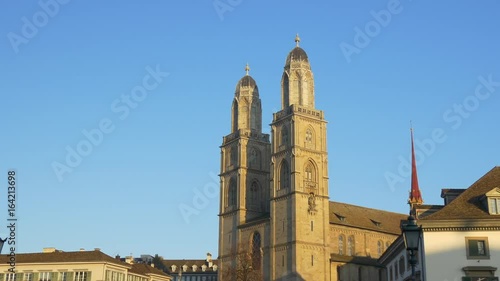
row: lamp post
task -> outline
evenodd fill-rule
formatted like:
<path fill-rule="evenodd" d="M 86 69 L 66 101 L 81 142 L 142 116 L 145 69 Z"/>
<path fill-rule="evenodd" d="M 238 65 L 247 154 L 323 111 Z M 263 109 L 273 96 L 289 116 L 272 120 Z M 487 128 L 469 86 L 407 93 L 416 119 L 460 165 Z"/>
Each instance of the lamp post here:
<path fill-rule="evenodd" d="M 410 215 L 406 224 L 402 224 L 401 228 L 402 230 L 404 240 L 406 249 L 409 253 L 410 258 L 409 262 L 411 266 L 412 270 L 412 280 L 416 280 L 415 270 L 415 266 L 417 262 L 416 256 L 418 251 L 421 233 L 421 227 L 417 225 L 414 216 Z"/>

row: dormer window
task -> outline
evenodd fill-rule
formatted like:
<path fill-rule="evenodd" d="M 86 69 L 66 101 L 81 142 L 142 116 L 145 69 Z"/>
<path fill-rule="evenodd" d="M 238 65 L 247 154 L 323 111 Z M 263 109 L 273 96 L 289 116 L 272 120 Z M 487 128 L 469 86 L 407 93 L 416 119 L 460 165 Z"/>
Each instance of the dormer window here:
<path fill-rule="evenodd" d="M 196 272 L 196 271 L 198 267 L 197 265 L 193 265 L 192 267 L 192 271 L 195 272 Z"/>
<path fill-rule="evenodd" d="M 488 211 L 490 215 L 500 215 L 500 188 L 496 187 L 498 188 L 494 188 L 485 194 L 485 197 L 483 197 L 487 206 Z"/>
<path fill-rule="evenodd" d="M 376 221 L 371 219 L 371 220 L 375 226 L 380 227 L 381 227 L 381 222 Z"/>
<path fill-rule="evenodd" d="M 495 197 L 491 198 L 488 198 L 489 213 L 492 215 L 499 215 L 500 213 L 500 197 L 496 198 Z"/>
<path fill-rule="evenodd" d="M 183 271 L 186 272 L 188 268 L 188 266 L 187 265 L 183 265 L 182 268 Z"/>
<path fill-rule="evenodd" d="M 171 266 L 172 272 L 175 272 L 177 268 L 177 266 L 175 265 L 173 265 Z"/>
<path fill-rule="evenodd" d="M 202 271 L 205 272 L 207 268 L 207 267 L 204 263 L 202 266 Z"/>
<path fill-rule="evenodd" d="M 340 221 L 345 221 L 346 219 L 347 218 L 341 215 L 336 213 L 335 214 Z"/>
<path fill-rule="evenodd" d="M 217 265 L 213 265 L 212 268 L 213 271 L 217 271 Z"/>

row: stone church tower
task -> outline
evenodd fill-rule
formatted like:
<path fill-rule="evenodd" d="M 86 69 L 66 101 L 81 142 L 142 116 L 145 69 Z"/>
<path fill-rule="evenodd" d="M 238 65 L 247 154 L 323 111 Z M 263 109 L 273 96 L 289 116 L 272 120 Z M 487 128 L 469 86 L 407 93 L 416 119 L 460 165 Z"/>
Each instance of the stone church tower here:
<path fill-rule="evenodd" d="M 231 112 L 231 133 L 223 138 L 221 153 L 219 232 L 219 281 L 261 280 L 270 281 L 301 281 L 306 280 L 323 281 L 332 280 L 355 281 L 363 280 L 384 281 L 385 273 L 376 260 L 400 233 L 399 224 L 404 215 L 336 202 L 329 202 L 328 174 L 327 129 L 323 111 L 315 108 L 314 79 L 307 53 L 299 46 L 300 39 L 297 35 L 296 45 L 287 56 L 281 81 L 281 110 L 273 114 L 271 126 L 271 136 L 262 133 L 262 111 L 257 82 L 248 74 L 249 68 L 247 64 L 246 75 L 237 82 Z"/>
<path fill-rule="evenodd" d="M 323 112 L 314 108 L 314 80 L 307 54 L 299 45 L 300 40 L 297 35 L 296 41 L 297 45 L 289 54 L 286 60 L 281 83 L 282 109 L 273 116 L 272 128 L 271 187 L 271 240 L 272 280 L 327 280 L 329 269 L 328 229 L 329 223 L 329 208 L 326 131 L 326 123 Z"/>
<path fill-rule="evenodd" d="M 223 138 L 223 143 L 221 147 L 221 178 L 219 237 L 219 255 L 222 260 L 228 260 L 227 267 L 236 267 L 235 254 L 240 251 L 242 246 L 248 243 L 249 237 L 243 237 L 240 228 L 249 222 L 264 217 L 269 217 L 270 204 L 269 199 L 270 149 L 269 134 L 262 134 L 262 115 L 261 102 L 257 85 L 254 79 L 248 73 L 250 68 L 246 65 L 246 75 L 237 83 L 231 111 L 231 133 Z M 261 261 L 261 253 L 263 232 L 257 232 L 250 237 L 254 242 L 254 255 L 259 255 Z"/>

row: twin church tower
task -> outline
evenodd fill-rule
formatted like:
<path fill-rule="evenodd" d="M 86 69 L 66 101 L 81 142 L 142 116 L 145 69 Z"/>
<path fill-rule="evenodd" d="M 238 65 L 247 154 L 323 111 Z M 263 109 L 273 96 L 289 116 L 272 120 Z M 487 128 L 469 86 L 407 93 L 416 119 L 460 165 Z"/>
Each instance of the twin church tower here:
<path fill-rule="evenodd" d="M 219 227 L 219 281 L 241 280 L 236 275 L 253 275 L 257 278 L 247 280 L 327 280 L 330 271 L 328 169 L 326 133 L 326 123 L 323 111 L 315 109 L 314 79 L 306 52 L 299 46 L 300 38 L 296 36 L 296 46 L 287 56 L 281 82 L 281 110 L 273 114 L 273 121 L 271 125 L 271 136 L 262 132 L 262 111 L 257 82 L 248 73 L 237 83 L 231 111 L 231 133 L 224 137 L 221 147 L 221 180 Z"/>

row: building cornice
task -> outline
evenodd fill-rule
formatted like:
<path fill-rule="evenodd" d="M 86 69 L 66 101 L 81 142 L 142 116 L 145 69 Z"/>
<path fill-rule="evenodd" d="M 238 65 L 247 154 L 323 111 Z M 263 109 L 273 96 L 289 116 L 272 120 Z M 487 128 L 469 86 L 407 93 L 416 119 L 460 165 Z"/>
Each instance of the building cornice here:
<path fill-rule="evenodd" d="M 417 223 L 422 226 L 422 230 L 425 232 L 430 232 L 453 231 L 500 231 L 500 220 L 490 220 L 468 219 L 461 220 L 421 220 Z"/>

